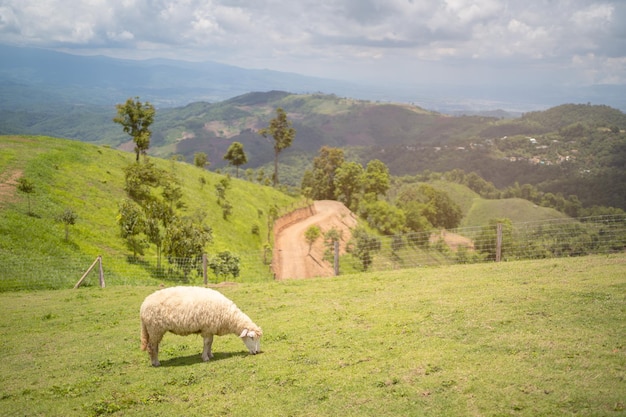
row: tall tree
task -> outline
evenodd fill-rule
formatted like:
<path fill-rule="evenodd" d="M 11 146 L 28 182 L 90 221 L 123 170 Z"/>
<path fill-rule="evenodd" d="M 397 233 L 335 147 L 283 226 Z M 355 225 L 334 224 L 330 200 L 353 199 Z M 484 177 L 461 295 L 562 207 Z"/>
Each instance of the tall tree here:
<path fill-rule="evenodd" d="M 292 126 L 291 121 L 287 120 L 287 116 L 285 111 L 280 107 L 276 109 L 276 117 L 270 120 L 268 127 L 259 130 L 259 134 L 265 138 L 271 135 L 274 140 L 274 168 L 273 185 L 275 186 L 279 183 L 278 172 L 278 156 L 281 151 L 291 146 L 296 134 L 296 130 Z"/>
<path fill-rule="evenodd" d="M 123 104 L 116 104 L 117 116 L 112 120 L 116 123 L 122 125 L 124 132 L 130 135 L 135 143 L 136 160 L 139 161 L 140 154 L 146 154 L 149 147 L 151 134 L 150 127 L 154 120 L 155 110 L 153 105 L 148 102 L 143 103 L 139 100 L 139 96 L 134 98 L 130 98 Z"/>
<path fill-rule="evenodd" d="M 238 172 L 239 166 L 243 165 L 247 163 L 247 156 L 244 151 L 243 145 L 238 142 L 233 142 L 229 147 L 226 154 L 222 157 L 230 163 L 228 164 L 236 167 L 236 176 L 238 179 Z"/>

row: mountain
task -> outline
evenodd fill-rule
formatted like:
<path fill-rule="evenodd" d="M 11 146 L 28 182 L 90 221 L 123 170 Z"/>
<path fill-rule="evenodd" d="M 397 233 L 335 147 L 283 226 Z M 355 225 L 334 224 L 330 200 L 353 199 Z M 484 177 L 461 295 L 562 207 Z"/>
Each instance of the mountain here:
<path fill-rule="evenodd" d="M 82 56 L 42 49 L 0 46 L 0 109 L 13 110 L 33 110 L 45 104 L 64 105 L 97 105 L 110 106 L 129 97 L 139 96 L 161 108 L 185 105 L 197 101 L 218 102 L 253 91 L 283 90 L 298 93 L 322 92 L 347 97 L 385 102 L 413 103 L 428 109 L 448 114 L 515 115 L 524 112 L 545 109 L 563 103 L 582 103 L 605 104 L 626 111 L 626 85 L 569 86 L 565 88 L 552 85 L 502 85 L 488 84 L 471 86 L 460 83 L 456 85 L 433 84 L 428 79 L 417 79 L 410 84 L 398 85 L 384 78 L 380 82 L 366 84 L 304 76 L 298 74 L 258 69 L 249 69 L 213 62 L 193 62 L 163 59 L 140 60 L 120 59 L 102 56 Z"/>
<path fill-rule="evenodd" d="M 348 83 L 276 71 L 248 69 L 212 62 L 190 62 L 164 59 L 134 60 L 117 59 L 103 56 L 81 56 L 41 49 L 12 47 L 0 45 L 0 95 L 6 99 L 0 102 L 0 109 L 10 110 L 29 109 L 48 103 L 71 105 L 98 105 L 109 106 L 133 96 L 139 96 L 159 107 L 179 106 L 198 101 L 220 101 L 252 91 L 274 89 L 301 92 L 323 91 L 330 92 L 358 92 L 357 86 Z"/>
<path fill-rule="evenodd" d="M 626 208 L 626 115 L 619 110 L 605 105 L 565 104 L 545 110 L 526 113 L 515 119 L 479 116 L 449 116 L 412 105 L 359 100 L 324 94 L 295 94 L 277 91 L 249 93 L 216 103 L 196 102 L 182 107 L 157 109 L 149 153 L 163 158 L 174 156 L 192 163 L 195 153 L 203 152 L 208 155 L 212 170 L 229 168 L 222 157 L 233 141 L 243 143 L 249 162 L 243 169 L 271 172 L 274 155 L 271 141 L 258 135 L 257 130 L 267 125 L 277 107 L 285 109 L 297 132 L 294 144 L 280 155 L 280 178 L 282 183 L 298 187 L 305 171 L 322 146 L 342 147 L 348 158 L 365 164 L 372 159 L 382 160 L 396 176 L 415 175 L 424 171 L 444 172 L 456 169 L 476 173 L 499 188 L 511 187 L 518 183 L 536 185 L 541 191 L 578 196 L 584 206 L 600 205 Z M 133 151 L 133 143 L 113 121 L 114 107 L 75 106 L 67 107 L 60 106 L 50 111 L 0 111 L 0 134 L 38 134 L 69 138 Z"/>

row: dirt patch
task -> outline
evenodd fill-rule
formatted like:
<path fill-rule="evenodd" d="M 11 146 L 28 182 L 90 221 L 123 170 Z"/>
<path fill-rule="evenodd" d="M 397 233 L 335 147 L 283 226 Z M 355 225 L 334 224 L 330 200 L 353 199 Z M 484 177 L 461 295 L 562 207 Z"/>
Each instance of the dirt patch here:
<path fill-rule="evenodd" d="M 429 239 L 431 244 L 435 244 L 438 240 L 443 240 L 445 243 L 451 250 L 456 251 L 460 247 L 464 247 L 470 250 L 474 250 L 474 244 L 472 240 L 463 236 L 443 230 L 441 232 L 432 234 Z"/>
<path fill-rule="evenodd" d="M 0 205 L 3 205 L 7 203 L 12 203 L 17 201 L 17 183 L 18 179 L 22 176 L 23 172 L 20 170 L 15 170 L 11 171 L 0 173 Z"/>
<path fill-rule="evenodd" d="M 322 230 L 322 235 L 330 229 L 335 228 L 341 233 L 342 237 L 340 244 L 340 253 L 344 253 L 346 244 L 351 237 L 351 229 L 357 226 L 356 216 L 341 202 L 327 200 L 314 202 L 314 209 L 308 217 L 304 217 L 295 222 L 290 222 L 286 227 L 282 227 L 275 233 L 275 253 L 273 263 L 276 279 L 305 278 L 325 276 L 334 276 L 332 263 L 324 260 L 325 247 L 322 236 L 316 241 L 309 252 L 309 246 L 304 236 L 307 229 L 312 225 L 316 225 Z"/>

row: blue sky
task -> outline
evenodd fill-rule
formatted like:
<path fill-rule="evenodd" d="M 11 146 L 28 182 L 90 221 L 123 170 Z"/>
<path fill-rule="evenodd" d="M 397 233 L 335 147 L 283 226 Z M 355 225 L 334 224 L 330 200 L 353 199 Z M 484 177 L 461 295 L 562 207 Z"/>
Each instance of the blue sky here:
<path fill-rule="evenodd" d="M 515 1 L 485 0 L 291 0 L 0 0 L 0 44 L 42 47 L 80 54 L 99 55 L 138 59 L 160 57 L 197 61 L 211 60 L 248 68 L 264 68 L 329 78 L 390 85 L 424 83 L 452 85 L 547 85 L 557 83 L 561 85 L 626 84 L 626 2 L 614 0 L 535 0 Z"/>

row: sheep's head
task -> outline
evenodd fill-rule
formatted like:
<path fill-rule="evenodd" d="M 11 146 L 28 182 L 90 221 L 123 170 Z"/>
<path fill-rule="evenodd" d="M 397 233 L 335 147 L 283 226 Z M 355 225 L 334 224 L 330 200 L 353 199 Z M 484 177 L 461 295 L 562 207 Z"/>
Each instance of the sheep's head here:
<path fill-rule="evenodd" d="M 241 334 L 240 337 L 248 349 L 251 354 L 255 354 L 260 353 L 260 340 L 262 333 L 260 329 L 252 330 L 248 329 L 244 329 Z"/>

